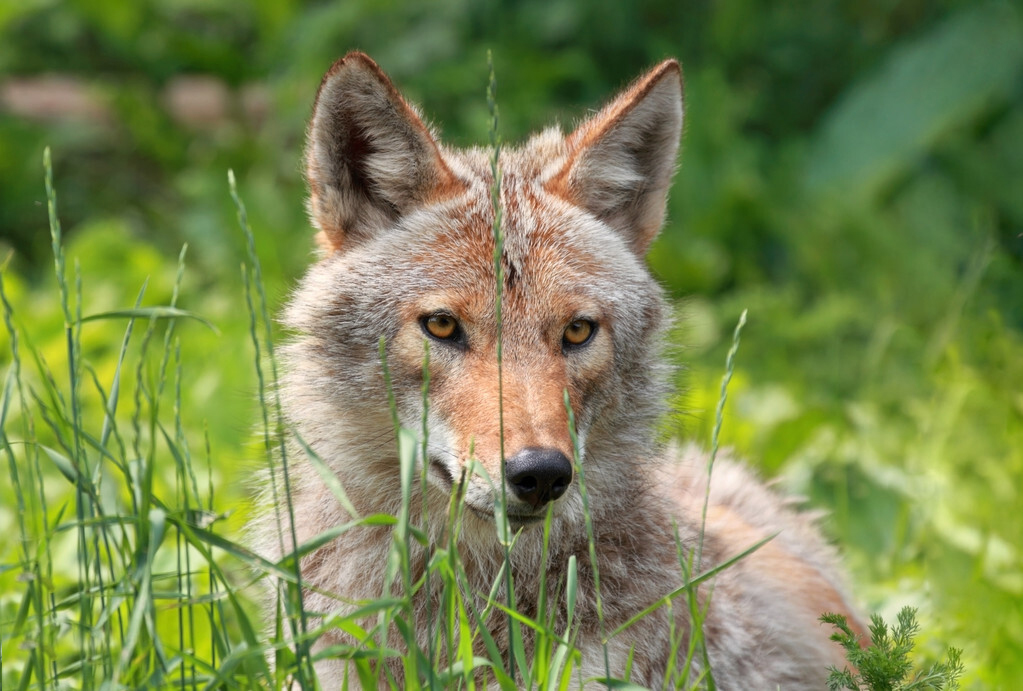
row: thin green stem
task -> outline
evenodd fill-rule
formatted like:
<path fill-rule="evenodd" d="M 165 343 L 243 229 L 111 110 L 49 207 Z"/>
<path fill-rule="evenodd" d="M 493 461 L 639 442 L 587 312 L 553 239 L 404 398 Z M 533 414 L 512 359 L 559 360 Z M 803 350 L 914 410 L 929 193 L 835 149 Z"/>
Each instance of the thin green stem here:
<path fill-rule="evenodd" d="M 259 312 L 264 329 L 263 337 L 270 366 L 270 382 L 273 393 L 274 426 L 273 445 L 270 441 L 270 428 L 261 372 L 260 401 L 264 410 L 263 417 L 267 452 L 271 456 L 274 444 L 280 454 L 280 462 L 292 549 L 297 552 L 298 544 L 291 493 L 291 485 L 287 445 L 283 442 L 284 432 L 283 415 L 278 384 L 279 378 L 264 280 L 253 234 L 248 221 L 246 208 L 238 193 L 233 169 L 228 171 L 230 193 L 236 207 L 238 221 L 246 240 L 248 256 L 253 268 L 253 281 L 259 297 Z M 308 618 L 304 603 L 300 558 L 292 560 L 297 584 L 288 587 L 292 604 L 289 614 L 294 626 L 294 620 L 297 609 L 298 630 L 293 632 L 298 660 L 297 673 L 299 685 L 304 689 L 314 676 L 311 665 L 308 637 Z M 250 311 L 253 320 L 252 331 L 255 340 L 256 316 L 249 297 Z M 257 369 L 261 369 L 257 351 Z M 246 290 L 250 289 L 247 281 Z"/>
<path fill-rule="evenodd" d="M 491 188 L 491 204 L 493 216 L 493 232 L 494 246 L 493 259 L 495 282 L 495 307 L 496 353 L 498 376 L 498 405 L 501 508 L 495 514 L 500 539 L 504 548 L 505 574 L 505 585 L 508 609 L 515 610 L 510 550 L 510 527 L 507 520 L 507 500 L 503 403 L 503 316 L 502 312 L 504 273 L 503 261 L 504 247 L 504 237 L 502 225 L 500 152 L 501 144 L 498 127 L 499 123 L 499 113 L 496 98 L 497 83 L 492 53 L 488 50 L 488 63 L 489 79 L 487 91 L 487 102 L 491 120 L 489 134 L 491 152 L 490 163 L 492 179 Z M 512 644 L 515 639 L 516 625 L 513 618 L 508 617 L 509 637 L 509 670 L 513 679 L 516 675 Z"/>
<path fill-rule="evenodd" d="M 727 391 L 734 372 L 735 360 L 739 346 L 741 333 L 747 319 L 747 310 L 744 309 L 734 330 L 732 343 L 726 358 L 726 371 L 722 378 L 719 397 L 717 403 L 711 450 L 707 465 L 707 475 L 704 500 L 701 515 L 701 521 L 696 564 L 696 569 L 701 570 L 707 516 L 710 499 L 711 483 L 713 468 L 719 448 L 720 433 L 722 428 L 724 408 L 727 400 Z"/>
<path fill-rule="evenodd" d="M 575 472 L 579 476 L 580 494 L 583 505 L 584 522 L 587 535 L 589 558 L 593 572 L 595 599 L 598 621 L 598 631 L 602 645 L 606 679 L 610 681 L 611 677 L 609 655 L 607 643 L 603 613 L 603 606 L 599 576 L 599 569 L 595 543 L 595 538 L 583 465 L 581 458 L 579 441 L 576 428 L 574 412 L 571 406 L 568 390 L 566 388 L 563 394 L 568 420 L 569 433 L 573 448 L 573 464 Z"/>

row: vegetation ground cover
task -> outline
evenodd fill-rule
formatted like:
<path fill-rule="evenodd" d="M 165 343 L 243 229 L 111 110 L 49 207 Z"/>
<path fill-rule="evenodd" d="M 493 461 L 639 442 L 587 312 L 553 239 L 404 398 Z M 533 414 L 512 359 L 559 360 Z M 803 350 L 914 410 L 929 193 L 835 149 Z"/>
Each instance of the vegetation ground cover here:
<path fill-rule="evenodd" d="M 506 140 L 595 105 L 631 75 L 669 53 L 682 58 L 687 82 L 687 129 L 666 232 L 651 257 L 655 270 L 679 301 L 680 413 L 665 432 L 708 440 L 731 327 L 745 307 L 750 313 L 722 440 L 829 514 L 826 526 L 847 553 L 861 598 L 891 621 L 906 603 L 918 608 L 923 632 L 917 651 L 938 658 L 948 642 L 964 649 L 967 687 L 1010 688 L 1023 674 L 1023 525 L 1013 519 L 1023 481 L 1023 217 L 1018 191 L 1023 174 L 1023 31 L 1018 10 L 1006 3 L 909 3 L 893 8 L 737 1 L 705 5 L 653 2 L 628 3 L 400 4 L 213 3 L 203 7 L 168 0 L 143 3 L 20 3 L 1 10 L 0 219 L 4 286 L 24 348 L 51 366 L 54 388 L 68 400 L 66 312 L 55 285 L 40 161 L 44 144 L 52 146 L 66 237 L 68 308 L 87 316 L 123 309 L 143 308 L 169 304 L 210 321 L 177 320 L 166 351 L 168 320 L 140 323 L 122 358 L 125 319 L 86 321 L 75 327 L 79 356 L 107 391 L 120 370 L 122 390 L 180 409 L 181 428 L 152 426 L 146 413 L 133 420 L 134 396 L 122 410 L 125 444 L 154 463 L 125 470 L 160 490 L 193 485 L 164 443 L 186 444 L 199 464 L 188 506 L 210 512 L 226 535 L 237 535 L 248 508 L 246 478 L 259 463 L 261 440 L 250 433 L 258 410 L 241 262 L 251 267 L 225 182 L 227 168 L 235 168 L 260 253 L 271 313 L 309 257 L 310 233 L 303 217 L 300 160 L 303 125 L 318 78 L 331 59 L 355 46 L 371 52 L 458 144 L 487 141 L 485 48 L 494 48 Z M 0 481 L 1 544 L 0 620 L 3 624 L 4 684 L 21 677 L 13 630 L 26 588 L 19 562 L 18 486 Z M 53 116 L 32 109 L 24 89 L 55 73 L 80 86 L 86 106 Z M 38 472 L 47 482 L 45 514 L 55 526 L 74 509 L 67 467 L 40 447 Z M 54 536 L 54 590 L 77 579 L 73 530 Z M 78 410 L 83 426 L 104 433 L 105 409 L 88 369 L 79 385 L 94 401 Z M 67 419 L 38 428 L 52 450 L 78 443 L 55 432 Z M 145 513 L 149 544 L 171 533 L 149 506 Z M 187 93 L 211 93 L 199 107 L 174 100 L 185 74 Z M 0 357 L 10 373 L 15 342 L 0 336 Z M 58 625 L 70 626 L 75 602 L 60 603 Z M 176 259 L 184 242 L 190 245 L 180 279 Z M 9 408 L 7 422 L 23 424 L 18 409 Z M 229 607 L 216 615 L 238 623 Z M 39 372 L 30 356 L 22 370 Z"/>

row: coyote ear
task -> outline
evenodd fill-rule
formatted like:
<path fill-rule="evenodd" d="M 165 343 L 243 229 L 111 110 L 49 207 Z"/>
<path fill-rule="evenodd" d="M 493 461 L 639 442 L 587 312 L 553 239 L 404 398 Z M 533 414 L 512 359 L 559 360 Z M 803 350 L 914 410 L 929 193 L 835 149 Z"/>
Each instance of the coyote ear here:
<path fill-rule="evenodd" d="M 313 222 L 321 232 L 321 242 L 333 250 L 364 239 L 389 226 L 411 210 L 458 184 L 456 179 L 442 159 L 434 136 L 376 63 L 363 53 L 351 52 L 334 63 L 321 82 L 309 127 L 306 162 L 310 191 L 309 209 Z"/>
<path fill-rule="evenodd" d="M 624 235 L 637 256 L 644 256 L 663 224 L 667 194 L 675 166 L 682 126 L 683 110 L 681 68 L 676 60 L 668 59 L 641 77 L 594 116 L 578 127 L 565 141 L 569 151 L 567 163 L 548 185 L 553 192 L 583 207 Z"/>

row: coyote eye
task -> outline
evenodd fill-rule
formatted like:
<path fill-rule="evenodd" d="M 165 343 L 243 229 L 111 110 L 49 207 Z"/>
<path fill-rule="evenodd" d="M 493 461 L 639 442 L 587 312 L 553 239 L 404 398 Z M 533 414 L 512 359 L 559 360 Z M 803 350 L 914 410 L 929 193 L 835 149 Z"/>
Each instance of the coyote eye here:
<path fill-rule="evenodd" d="M 579 319 L 573 321 L 566 326 L 563 336 L 563 347 L 581 346 L 587 343 L 592 337 L 596 330 L 596 323 L 585 319 Z"/>
<path fill-rule="evenodd" d="M 439 340 L 455 340 L 459 335 L 460 331 L 458 321 L 452 316 L 445 314 L 434 314 L 422 318 L 421 323 L 424 330 L 431 336 Z"/>

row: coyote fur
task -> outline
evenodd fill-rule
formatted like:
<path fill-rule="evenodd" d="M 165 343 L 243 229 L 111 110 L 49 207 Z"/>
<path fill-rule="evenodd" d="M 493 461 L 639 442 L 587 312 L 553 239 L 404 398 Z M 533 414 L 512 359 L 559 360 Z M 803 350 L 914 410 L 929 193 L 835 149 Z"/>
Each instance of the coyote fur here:
<path fill-rule="evenodd" d="M 556 630 L 572 627 L 581 656 L 572 682 L 606 676 L 602 637 L 686 582 L 680 562 L 699 554 L 701 573 L 723 563 L 768 537 L 767 543 L 698 587 L 706 654 L 693 658 L 690 680 L 709 669 L 721 689 L 821 689 L 830 665 L 842 666 L 842 651 L 817 618 L 828 610 L 859 621 L 842 587 L 835 555 L 809 518 L 727 458 L 713 468 L 704 527 L 707 457 L 694 448 L 661 443 L 655 430 L 665 411 L 671 372 L 662 355 L 669 312 L 664 293 L 645 266 L 645 254 L 661 228 L 682 129 L 683 110 L 681 66 L 671 58 L 652 68 L 566 137 L 554 127 L 498 154 L 503 362 L 498 363 L 492 151 L 447 148 L 369 56 L 352 52 L 332 65 L 320 84 L 308 133 L 306 166 L 320 255 L 291 296 L 283 321 L 297 335 L 283 350 L 282 400 L 287 426 L 295 432 L 290 495 L 294 521 L 285 525 L 283 544 L 290 544 L 292 529 L 299 544 L 353 520 L 304 455 L 310 448 L 339 480 L 358 515 L 398 514 L 403 499 L 385 363 L 400 425 L 429 432 L 424 459 L 416 461 L 427 482 L 413 482 L 412 502 L 444 525 L 453 492 L 464 492 L 458 546 L 467 579 L 465 596 L 483 605 L 492 588 L 504 602 L 504 551 L 495 523 L 495 506 L 504 495 L 509 526 L 518 534 L 509 557 L 517 607 L 526 617 L 536 617 L 542 573 L 557 612 Z M 401 583 L 384 583 L 392 529 L 378 525 L 354 527 L 300 561 L 306 610 L 325 616 L 354 612 L 364 601 L 401 591 Z M 606 659 L 611 676 L 658 688 L 678 674 L 694 629 L 684 593 L 607 640 Z M 316 668 L 325 689 L 358 682 L 344 660 L 323 660 Z M 439 612 L 425 586 L 413 595 L 419 643 L 427 650 L 427 612 Z M 575 620 L 565 622 L 564 581 L 572 556 L 579 571 Z M 504 655 L 508 655 L 508 619 L 496 609 L 485 624 Z M 600 628 L 580 472 L 588 501 L 603 617 Z M 275 552 L 277 523 L 262 520 L 261 547 Z M 323 634 L 320 646 L 353 642 L 340 628 Z M 426 554 L 413 552 L 413 583 L 423 574 Z M 424 351 L 428 343 L 428 406 L 423 403 Z M 548 510 L 553 515 L 544 562 L 543 527 Z M 447 540 L 432 523 L 426 530 L 433 540 Z M 569 407 L 578 439 L 570 435 Z"/>

